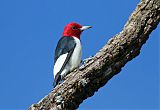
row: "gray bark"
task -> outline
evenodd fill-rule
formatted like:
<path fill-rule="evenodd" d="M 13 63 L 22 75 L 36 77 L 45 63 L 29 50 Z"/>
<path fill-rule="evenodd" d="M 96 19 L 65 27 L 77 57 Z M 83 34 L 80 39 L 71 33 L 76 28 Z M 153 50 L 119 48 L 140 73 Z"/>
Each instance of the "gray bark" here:
<path fill-rule="evenodd" d="M 137 6 L 134 12 L 132 13 L 124 27 L 122 31 L 109 40 L 107 44 L 92 58 L 87 62 L 81 70 L 75 70 L 68 75 L 66 76 L 66 80 L 61 84 L 56 86 L 51 92 L 40 101 L 36 104 L 34 104 L 28 109 L 31 110 L 73 110 L 79 107 L 80 104 L 87 98 L 92 96 L 98 89 L 106 84 L 112 77 L 120 72 L 122 67 L 129 61 L 136 57 L 140 52 L 140 50 L 142 46 L 146 41 L 149 37 L 149 35 L 157 26 L 160 20 L 160 0 L 142 0 Z"/>

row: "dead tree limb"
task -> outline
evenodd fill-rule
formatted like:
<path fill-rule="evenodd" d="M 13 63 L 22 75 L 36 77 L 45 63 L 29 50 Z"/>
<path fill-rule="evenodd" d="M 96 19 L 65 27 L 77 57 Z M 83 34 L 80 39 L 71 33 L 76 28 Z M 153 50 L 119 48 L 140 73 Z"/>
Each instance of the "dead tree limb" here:
<path fill-rule="evenodd" d="M 115 75 L 120 72 L 122 67 L 129 61 L 131 60 L 139 54 L 142 46 L 146 41 L 148 39 L 149 35 L 157 26 L 160 20 L 160 0 L 142 0 L 138 5 L 135 10 L 131 15 L 129 19 L 125 25 L 122 31 L 109 40 L 107 44 L 94 56 L 91 60 L 87 62 L 81 70 L 76 70 L 72 72 L 68 75 L 66 76 L 66 80 L 61 84 L 57 86 L 46 96 L 40 101 L 36 104 L 34 104 L 28 109 L 31 110 L 73 110 L 79 107 L 80 103 L 81 103 L 87 98 L 93 95 L 99 88 L 103 86 Z"/>

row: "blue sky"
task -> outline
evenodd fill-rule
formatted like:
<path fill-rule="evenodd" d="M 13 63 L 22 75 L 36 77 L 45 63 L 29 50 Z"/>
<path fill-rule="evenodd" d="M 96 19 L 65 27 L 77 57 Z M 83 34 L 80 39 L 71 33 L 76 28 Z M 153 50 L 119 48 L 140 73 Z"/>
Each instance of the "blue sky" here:
<path fill-rule="evenodd" d="M 32 104 L 37 102 L 52 90 L 53 75 L 52 74 L 54 50 L 58 41 L 62 34 L 63 29 L 66 24 L 73 21 L 77 22 L 83 25 L 90 25 L 94 27 L 86 31 L 82 34 L 81 39 L 83 46 L 83 59 L 95 54 L 111 37 L 120 32 L 131 13 L 135 8 L 139 0 L 128 1 L 130 0 L 117 1 L 113 0 L 112 1 L 102 0 L 82 0 L 78 1 L 72 0 L 6 0 L 0 0 L 0 75 L 0 110 L 25 110 Z M 160 34 L 160 26 L 152 32 L 149 39 L 142 49 L 140 55 L 126 65 L 119 74 L 114 77 L 92 97 L 84 101 L 80 106 L 78 110 L 85 110 L 89 109 L 96 110 L 126 110 L 158 110 L 160 96 L 159 95 L 159 78 L 160 72 L 158 68 L 160 59 L 159 58 L 160 50 L 159 46 Z"/>

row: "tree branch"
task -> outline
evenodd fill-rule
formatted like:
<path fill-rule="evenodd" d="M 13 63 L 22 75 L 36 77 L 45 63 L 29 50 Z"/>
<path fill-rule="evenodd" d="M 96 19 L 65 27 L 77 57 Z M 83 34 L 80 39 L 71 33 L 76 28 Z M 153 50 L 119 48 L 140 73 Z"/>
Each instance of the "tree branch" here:
<path fill-rule="evenodd" d="M 92 58 L 87 62 L 81 70 L 75 70 L 68 75 L 66 76 L 66 80 L 61 84 L 56 86 L 51 92 L 40 101 L 36 104 L 34 104 L 28 109 L 31 110 L 61 110 L 59 109 L 68 110 L 73 110 L 77 108 L 79 108 L 78 107 L 82 101 L 91 96 L 101 87 L 105 85 L 113 76 L 120 72 L 122 67 L 129 61 L 131 60 L 139 54 L 142 46 L 146 41 L 148 39 L 149 35 L 157 26 L 160 20 L 160 0 L 142 0 L 138 5 L 135 10 L 132 14 L 121 32 L 110 39 L 106 45 Z"/>

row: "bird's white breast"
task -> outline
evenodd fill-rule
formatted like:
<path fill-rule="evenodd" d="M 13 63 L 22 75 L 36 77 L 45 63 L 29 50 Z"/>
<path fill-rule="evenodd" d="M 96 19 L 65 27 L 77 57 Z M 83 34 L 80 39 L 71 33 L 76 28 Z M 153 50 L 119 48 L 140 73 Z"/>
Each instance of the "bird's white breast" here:
<path fill-rule="evenodd" d="M 80 62 L 81 62 L 82 52 L 82 48 L 81 43 L 79 39 L 75 37 L 73 37 L 76 43 L 76 46 L 71 57 L 70 62 L 71 68 L 70 66 L 70 71 L 71 71 L 79 66 Z"/>

